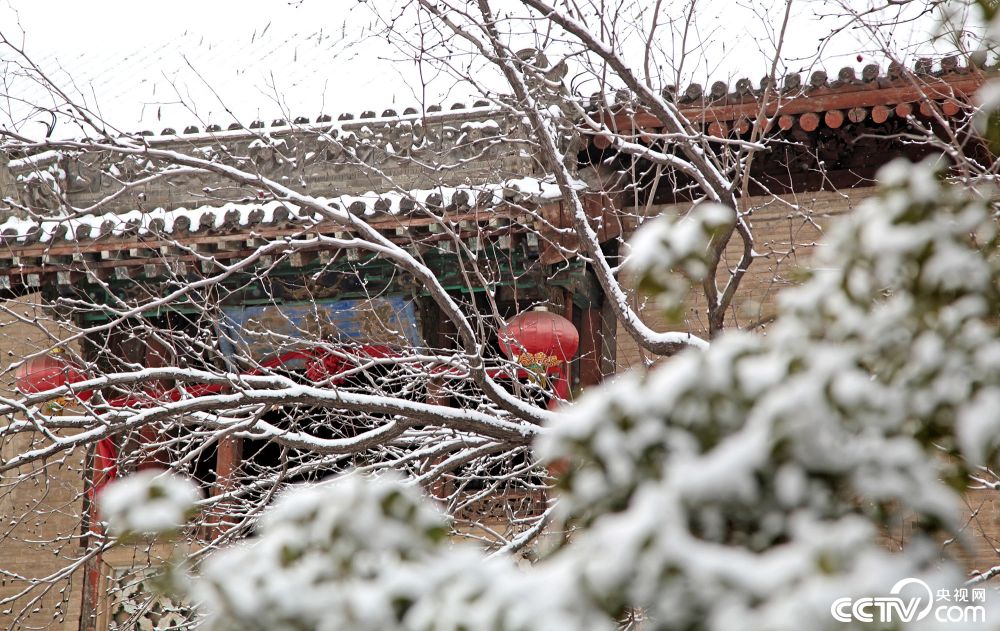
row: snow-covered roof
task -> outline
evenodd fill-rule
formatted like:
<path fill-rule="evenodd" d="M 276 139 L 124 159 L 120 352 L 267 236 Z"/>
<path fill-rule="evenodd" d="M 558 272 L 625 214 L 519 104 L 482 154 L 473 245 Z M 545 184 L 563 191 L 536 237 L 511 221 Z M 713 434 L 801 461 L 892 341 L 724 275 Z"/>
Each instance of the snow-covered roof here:
<path fill-rule="evenodd" d="M 326 135 L 346 145 L 357 144 L 376 144 L 391 153 L 392 138 L 384 136 L 389 132 L 401 135 L 409 131 L 420 131 L 425 124 L 449 125 L 462 134 L 476 134 L 486 136 L 503 134 L 509 123 L 501 109 L 484 100 L 476 100 L 469 106 L 459 102 L 453 103 L 446 109 L 439 106 L 430 106 L 425 112 L 409 107 L 399 112 L 390 108 L 379 113 L 369 110 L 358 113 L 341 113 L 335 120 L 329 115 L 320 115 L 314 119 L 299 117 L 290 121 L 281 118 L 270 121 L 253 121 L 247 126 L 235 123 L 224 129 L 217 125 L 204 126 L 190 125 L 182 129 L 166 127 L 157 132 L 148 130 L 134 134 L 143 137 L 142 142 L 154 147 L 179 145 L 189 150 L 192 145 L 204 145 L 198 152 L 206 157 L 219 152 L 213 146 L 227 141 L 253 139 L 248 148 L 252 150 L 268 146 L 279 147 L 285 142 L 281 139 L 293 134 L 312 134 L 326 141 Z M 40 168 L 67 155 L 66 151 L 50 149 L 8 160 L 8 166 L 14 173 Z M 457 136 L 452 139 L 457 144 L 470 139 Z M 396 138 L 396 144 L 400 144 L 401 138 Z"/>
<path fill-rule="evenodd" d="M 124 213 L 88 214 L 70 217 L 10 218 L 0 224 L 0 247 L 12 248 L 32 244 L 49 244 L 109 238 L 182 237 L 186 234 L 211 231 L 241 233 L 268 226 L 307 225 L 320 222 L 321 217 L 292 203 L 271 201 L 262 203 L 231 203 L 220 206 L 204 206 L 193 208 L 134 210 Z M 542 204 L 560 199 L 561 194 L 555 182 L 529 177 L 508 179 L 502 183 L 463 187 L 442 187 L 421 190 L 376 192 L 318 199 L 336 209 L 342 209 L 375 222 L 382 220 L 400 225 L 415 217 L 427 217 L 426 210 L 459 212 L 475 209 L 491 209 L 503 203 L 526 204 Z"/>

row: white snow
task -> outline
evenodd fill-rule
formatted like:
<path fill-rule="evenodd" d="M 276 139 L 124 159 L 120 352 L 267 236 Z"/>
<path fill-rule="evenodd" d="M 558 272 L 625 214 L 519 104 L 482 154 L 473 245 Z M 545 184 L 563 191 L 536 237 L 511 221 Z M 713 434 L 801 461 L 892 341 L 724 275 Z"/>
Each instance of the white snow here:
<path fill-rule="evenodd" d="M 196 485 L 188 479 L 161 470 L 144 470 L 114 481 L 107 485 L 98 496 L 98 500 L 102 517 L 108 524 L 110 531 L 116 534 L 155 534 L 173 530 L 184 525 L 190 512 L 201 495 Z"/>
<path fill-rule="evenodd" d="M 105 223 L 112 226 L 112 236 L 121 236 L 128 229 L 136 229 L 140 235 L 149 234 L 152 222 L 157 219 L 163 222 L 163 233 L 172 234 L 177 218 L 186 217 L 190 222 L 191 229 L 218 228 L 224 225 L 227 213 L 238 212 L 238 226 L 248 226 L 250 213 L 259 210 L 264 210 L 263 224 L 272 223 L 276 209 L 283 207 L 288 210 L 293 220 L 304 222 L 316 222 L 312 211 L 303 209 L 293 202 L 272 202 L 262 203 L 230 203 L 220 206 L 206 205 L 191 209 L 181 208 L 170 210 L 159 208 L 144 211 L 134 210 L 123 213 L 85 214 L 76 216 L 27 219 L 12 217 L 0 224 L 0 236 L 22 242 L 31 231 L 41 229 L 39 240 L 44 243 L 74 239 L 79 227 L 90 227 L 89 238 L 98 238 Z M 443 207 L 450 205 L 458 193 L 465 193 L 473 205 L 486 194 L 494 205 L 512 197 L 516 203 L 528 200 L 539 202 L 550 202 L 560 198 L 559 187 L 550 181 L 522 176 L 498 184 L 458 187 L 443 186 L 432 189 L 418 189 L 405 192 L 389 191 L 379 193 L 372 191 L 358 195 L 344 195 L 328 198 L 318 198 L 321 202 L 340 209 L 349 209 L 356 203 L 362 204 L 364 217 L 377 219 L 382 211 L 377 211 L 375 205 L 380 201 L 388 205 L 385 213 L 397 216 L 401 211 L 401 201 L 408 198 L 424 205 L 430 195 L 441 195 Z"/>

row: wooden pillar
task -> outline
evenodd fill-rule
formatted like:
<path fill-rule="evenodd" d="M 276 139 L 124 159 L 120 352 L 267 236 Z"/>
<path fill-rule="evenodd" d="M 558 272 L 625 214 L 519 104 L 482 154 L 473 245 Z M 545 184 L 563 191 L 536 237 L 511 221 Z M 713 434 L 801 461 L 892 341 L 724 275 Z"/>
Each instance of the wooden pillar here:
<path fill-rule="evenodd" d="M 602 321 L 600 309 L 591 306 L 581 310 L 579 361 L 579 380 L 581 386 L 586 387 L 598 384 L 603 380 L 603 375 L 601 363 Z"/>
<path fill-rule="evenodd" d="M 574 387 L 577 385 L 575 381 L 573 358 L 561 365 L 561 377 L 565 382 L 562 388 L 563 392 L 557 391 L 557 395 L 567 400 L 572 400 Z M 564 309 L 563 316 L 576 326 L 574 315 L 574 294 L 569 291 L 563 291 Z M 577 357 L 581 357 L 579 348 L 577 352 Z"/>
<path fill-rule="evenodd" d="M 451 485 L 445 477 L 441 476 L 431 482 L 427 490 L 430 496 L 445 503 L 453 490 Z M 436 379 L 429 381 L 427 403 L 434 405 L 440 405 L 445 406 L 449 404 L 449 399 L 443 391 L 441 387 L 441 383 Z M 437 456 L 431 458 L 425 463 L 428 471 L 433 469 L 445 461 L 446 456 Z"/>
<path fill-rule="evenodd" d="M 101 572 L 103 564 L 103 554 L 99 552 L 84 563 L 82 581 L 82 606 L 80 626 L 81 631 L 95 631 L 97 623 L 97 614 L 100 603 Z M 106 474 L 97 470 L 96 465 L 97 458 L 94 453 L 89 453 L 87 457 L 88 462 L 84 504 L 86 508 L 85 521 L 85 531 L 99 533 L 103 532 L 96 499 L 99 488 L 106 479 Z M 83 540 L 88 543 L 91 537 L 88 533 Z"/>
<path fill-rule="evenodd" d="M 227 436 L 219 440 L 216 462 L 216 489 L 230 489 L 236 481 L 236 473 L 242 460 L 242 438 Z"/>
<path fill-rule="evenodd" d="M 600 370 L 602 377 L 608 377 L 617 373 L 617 345 L 618 321 L 609 299 L 605 298 L 600 309 L 600 331 L 596 339 L 600 362 Z"/>
<path fill-rule="evenodd" d="M 235 489 L 237 481 L 237 472 L 242 461 L 243 442 L 242 438 L 227 436 L 219 440 L 216 457 L 216 480 L 212 490 L 212 496 L 218 496 Z M 235 525 L 234 520 L 229 519 L 229 508 L 234 505 L 233 502 L 223 500 L 214 506 L 209 522 L 210 530 L 209 536 L 215 537 L 223 534 Z"/>
<path fill-rule="evenodd" d="M 139 441 L 140 459 L 136 466 L 137 470 L 169 468 L 171 461 L 169 453 L 162 449 L 152 451 L 148 446 L 156 443 L 159 439 L 160 429 L 159 425 L 145 425 L 139 428 Z M 165 345 L 155 340 L 150 340 L 145 343 L 144 363 L 147 368 L 163 368 L 171 366 L 171 352 Z M 172 387 L 172 383 L 165 379 L 160 379 L 144 385 L 144 395 L 154 398 L 158 397 Z"/>
<path fill-rule="evenodd" d="M 454 348 L 457 329 L 449 319 L 443 317 L 437 304 L 430 298 L 421 299 L 421 320 L 423 341 L 426 346 L 435 349 Z M 449 398 L 443 387 L 441 379 L 429 379 L 426 401 L 428 404 L 445 406 L 449 405 Z M 440 477 L 429 484 L 426 491 L 430 496 L 442 502 L 446 502 L 453 489 L 445 477 Z M 428 459 L 421 464 L 422 471 L 430 471 L 443 462 L 447 456 L 436 456 Z"/>

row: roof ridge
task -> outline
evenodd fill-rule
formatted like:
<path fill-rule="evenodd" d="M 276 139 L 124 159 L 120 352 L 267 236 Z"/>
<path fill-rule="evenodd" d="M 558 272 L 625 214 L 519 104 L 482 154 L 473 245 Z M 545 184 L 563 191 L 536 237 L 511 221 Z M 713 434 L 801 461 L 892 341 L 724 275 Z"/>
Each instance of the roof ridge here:
<path fill-rule="evenodd" d="M 373 110 L 365 110 L 356 114 L 352 112 L 340 112 L 334 121 L 333 115 L 324 113 L 312 118 L 305 116 L 295 116 L 291 122 L 282 117 L 273 119 L 269 124 L 265 120 L 257 119 L 247 125 L 237 122 L 230 123 L 224 130 L 220 124 L 187 125 L 181 132 L 172 127 L 165 127 L 158 133 L 148 130 L 122 134 L 118 137 L 137 136 L 152 138 L 152 142 L 163 139 L 175 140 L 179 138 L 187 140 L 197 140 L 201 135 L 215 140 L 221 133 L 228 137 L 251 136 L 278 131 L 360 127 L 367 125 L 389 123 L 404 120 L 459 118 L 471 114 L 483 114 L 502 111 L 500 107 L 485 99 L 477 99 L 468 108 L 464 102 L 454 102 L 445 110 L 442 105 L 431 105 L 422 110 L 411 106 L 406 108 L 400 113 L 390 107 L 378 114 Z"/>
<path fill-rule="evenodd" d="M 735 82 L 716 80 L 706 90 L 702 83 L 692 82 L 681 92 L 676 85 L 668 85 L 661 90 L 662 95 L 678 105 L 708 105 L 753 99 L 762 95 L 767 87 L 774 88 L 779 94 L 806 95 L 823 90 L 843 92 L 861 91 L 890 87 L 915 79 L 922 80 L 936 79 L 943 81 L 964 77 L 977 72 L 996 72 L 1000 67 L 996 59 L 990 65 L 986 50 L 972 52 L 964 58 L 954 54 L 942 56 L 936 60 L 929 57 L 920 57 L 909 67 L 894 61 L 886 65 L 871 63 L 864 65 L 859 75 L 856 66 L 842 66 L 833 80 L 825 69 L 817 69 L 808 74 L 807 80 L 803 82 L 803 72 L 791 72 L 781 76 L 781 86 L 772 84 L 770 75 L 761 78 L 756 86 L 748 77 L 739 78 Z M 616 90 L 610 102 L 605 93 L 594 93 L 590 98 L 590 106 L 595 109 L 625 106 L 633 100 L 628 90 Z"/>

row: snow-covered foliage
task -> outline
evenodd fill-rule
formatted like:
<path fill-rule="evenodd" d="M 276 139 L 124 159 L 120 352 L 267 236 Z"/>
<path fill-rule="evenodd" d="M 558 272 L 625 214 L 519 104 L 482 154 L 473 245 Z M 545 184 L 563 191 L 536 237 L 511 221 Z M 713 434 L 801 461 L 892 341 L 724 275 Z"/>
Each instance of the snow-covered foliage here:
<path fill-rule="evenodd" d="M 1000 391 L 999 348 L 993 316 L 997 311 L 996 221 L 990 208 L 967 191 L 943 184 L 930 161 L 915 165 L 895 162 L 881 172 L 885 190 L 835 229 L 808 283 L 783 295 L 781 317 L 766 337 L 729 332 L 702 353 L 686 353 L 646 376 L 630 375 L 577 405 L 572 418 L 541 439 L 542 452 L 552 458 L 571 456 L 576 465 L 564 479 L 563 518 L 590 528 L 570 545 L 585 562 L 583 574 L 619 603 L 643 605 L 662 628 L 823 628 L 833 625 L 828 606 L 837 596 L 884 592 L 894 580 L 926 571 L 935 553 L 934 534 L 957 532 L 960 498 L 941 478 L 962 489 L 969 473 L 964 463 L 993 462 L 998 408 L 987 405 Z M 904 555 L 888 555 L 876 541 L 879 532 L 909 520 L 917 526 Z M 937 457 L 940 448 L 953 458 Z"/>
<path fill-rule="evenodd" d="M 612 625 L 573 591 L 571 574 L 523 573 L 507 558 L 485 560 L 477 548 L 449 543 L 447 519 L 411 487 L 388 479 L 367 480 L 355 474 L 333 482 L 288 492 L 262 520 L 258 540 L 217 553 L 204 566 L 202 576 L 193 582 L 192 594 L 210 613 L 206 623 L 210 629 L 278 631 L 301 629 L 387 631 L 398 629 L 453 631 L 611 629 Z"/>
<path fill-rule="evenodd" d="M 145 470 L 117 481 L 106 488 L 99 495 L 100 510 L 111 531 L 117 534 L 154 534 L 173 530 L 183 526 L 191 514 L 200 495 L 198 488 L 188 479 L 161 470 Z"/>
<path fill-rule="evenodd" d="M 646 609 L 648 629 L 843 629 L 829 612 L 836 598 L 883 595 L 903 577 L 917 577 L 935 588 L 958 588 L 962 579 L 956 566 L 940 563 L 937 536 L 955 536 L 968 465 L 996 461 L 1000 387 L 1000 348 L 994 316 L 1000 306 L 996 219 L 992 208 L 969 191 L 943 182 L 930 160 L 920 164 L 894 163 L 882 171 L 884 190 L 836 228 L 812 279 L 783 296 L 781 317 L 767 337 L 725 333 L 705 351 L 690 350 L 646 375 L 626 375 L 569 408 L 536 445 L 543 458 L 571 462 L 561 481 L 560 525 L 578 529 L 556 551 L 528 569 L 447 541 L 445 520 L 411 488 L 396 481 L 349 475 L 328 483 L 289 492 L 262 520 L 257 540 L 213 555 L 191 587 L 214 629 L 572 630 L 611 629 L 628 608 Z M 699 248 L 676 254 L 643 251 L 673 242 L 663 231 L 636 244 L 642 271 L 660 276 Z M 877 540 L 880 530 L 911 522 L 913 535 L 903 553 L 891 553 Z M 987 621 L 1000 614 L 990 603 Z"/>

